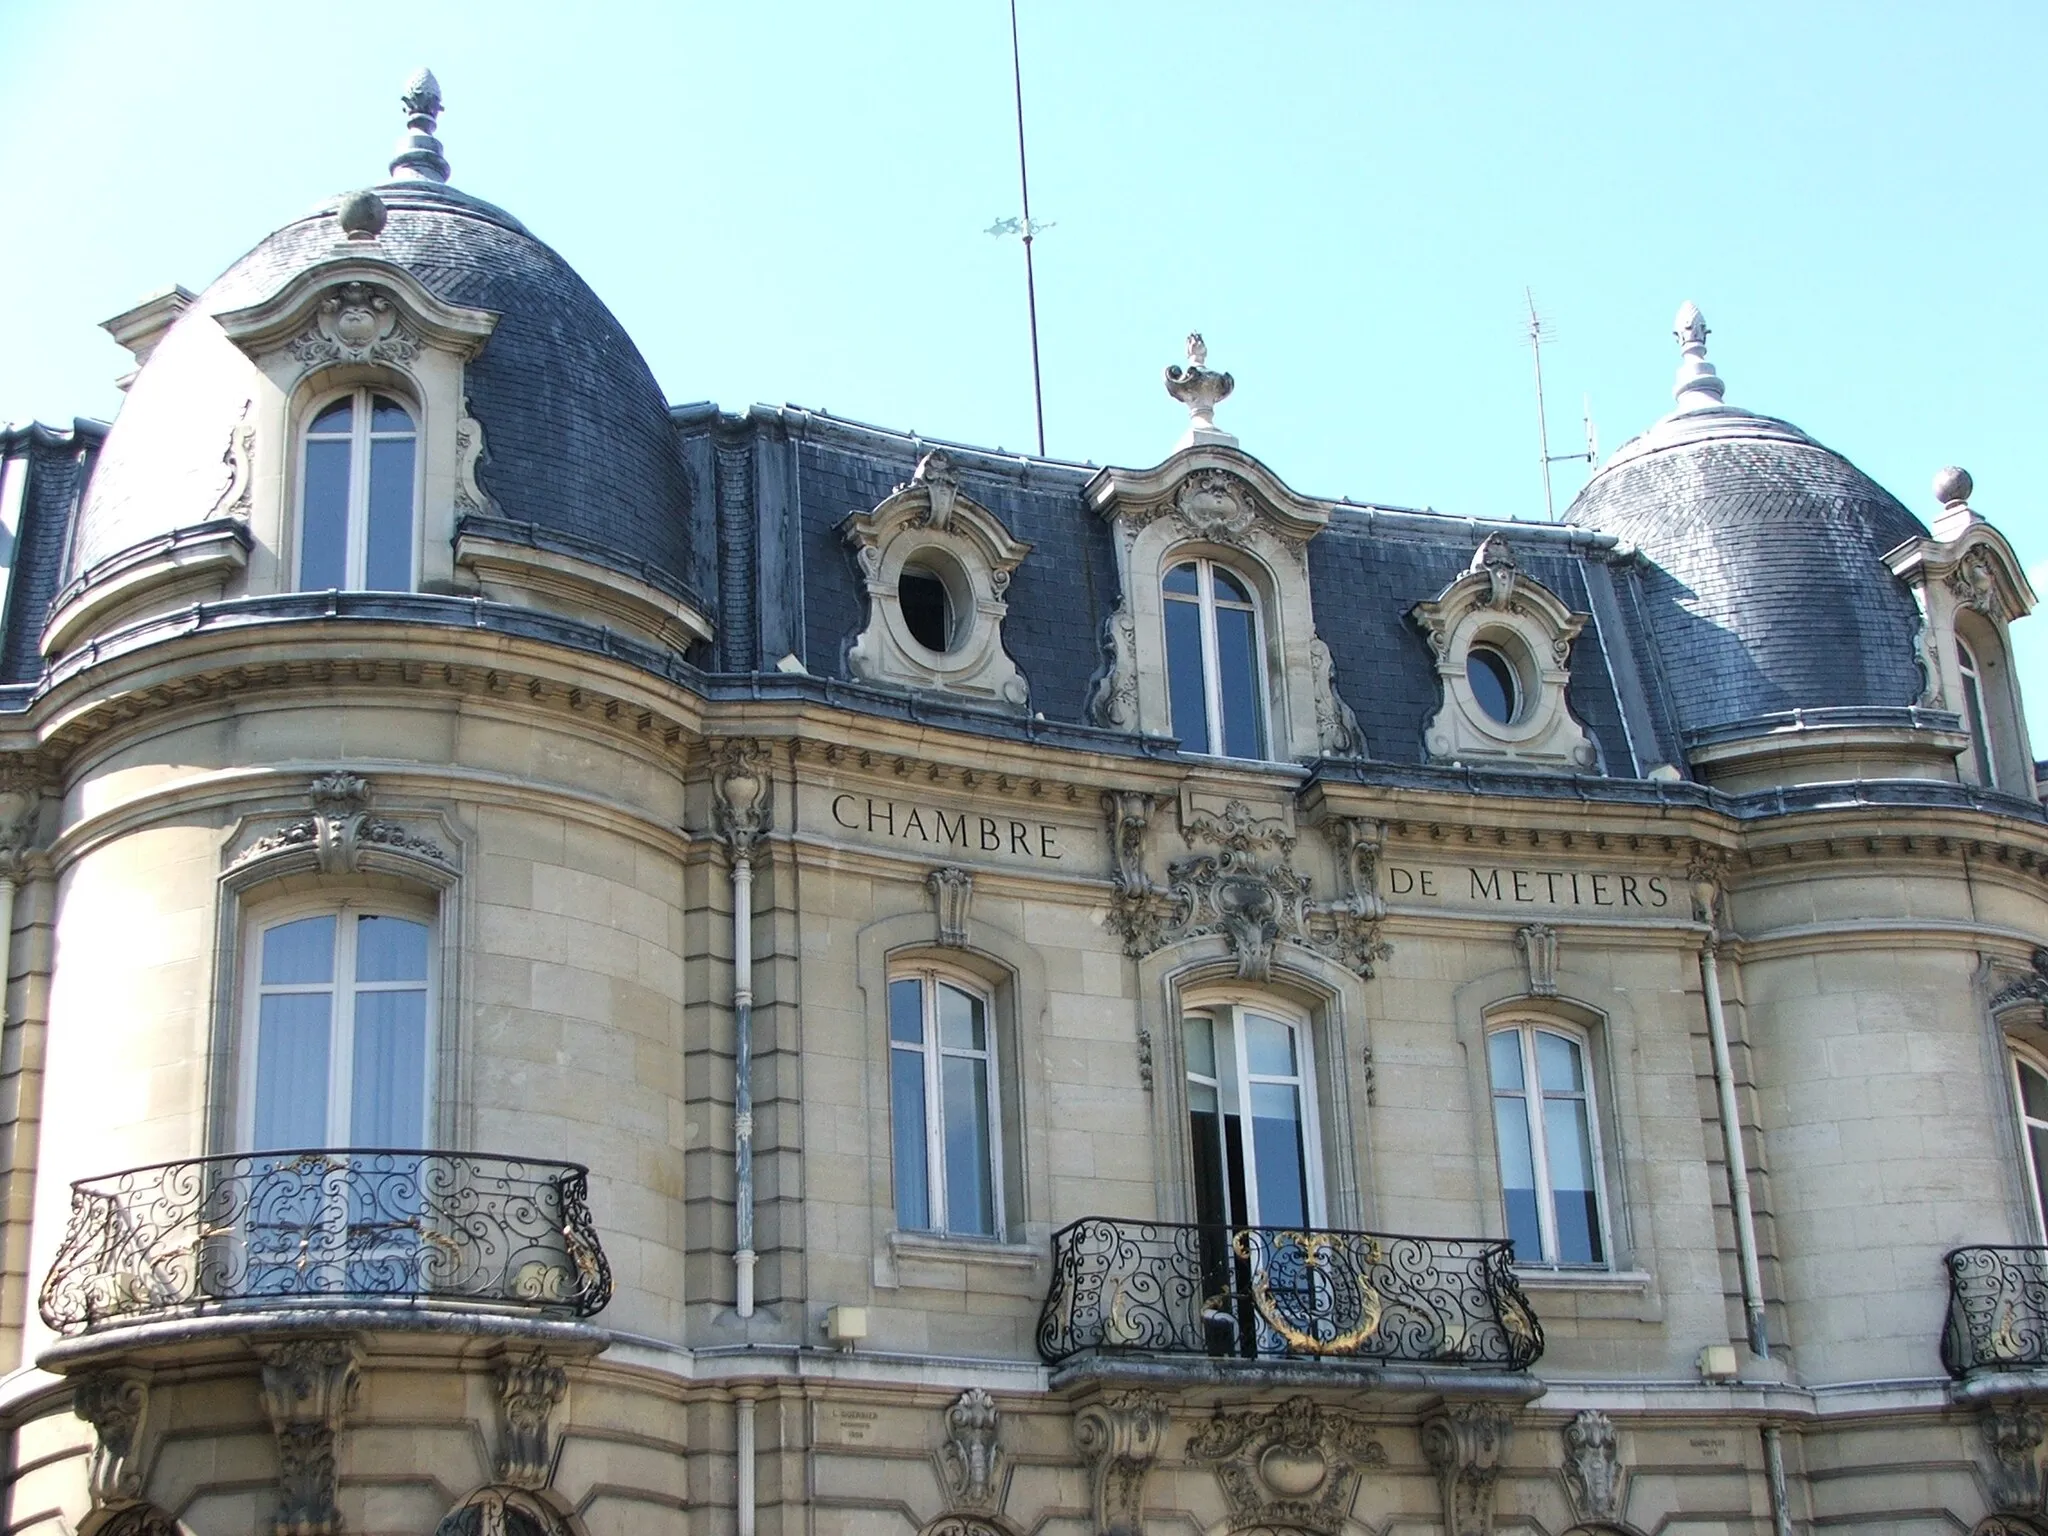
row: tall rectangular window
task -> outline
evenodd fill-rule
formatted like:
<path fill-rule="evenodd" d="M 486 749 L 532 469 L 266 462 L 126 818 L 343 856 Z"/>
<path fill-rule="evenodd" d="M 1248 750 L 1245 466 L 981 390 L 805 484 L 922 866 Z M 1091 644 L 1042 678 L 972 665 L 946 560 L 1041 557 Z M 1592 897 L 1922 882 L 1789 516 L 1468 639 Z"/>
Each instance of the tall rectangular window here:
<path fill-rule="evenodd" d="M 1554 1028 L 1520 1025 L 1494 1031 L 1488 1038 L 1488 1056 L 1505 1221 L 1517 1263 L 1593 1267 L 1608 1262 L 1598 1136 L 1583 1039 Z"/>
<path fill-rule="evenodd" d="M 889 985 L 891 1136 L 898 1227 L 904 1229 L 996 1238 L 1002 1233 L 1000 1155 L 995 1045 L 989 999 L 963 982 L 925 971 L 897 976 Z"/>

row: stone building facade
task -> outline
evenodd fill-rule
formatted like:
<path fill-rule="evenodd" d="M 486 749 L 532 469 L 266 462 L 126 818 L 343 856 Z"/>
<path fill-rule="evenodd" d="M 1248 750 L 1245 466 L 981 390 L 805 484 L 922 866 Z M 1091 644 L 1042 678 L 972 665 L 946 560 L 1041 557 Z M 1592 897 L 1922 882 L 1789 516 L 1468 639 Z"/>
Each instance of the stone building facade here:
<path fill-rule="evenodd" d="M 1793 425 L 1725 404 L 1697 310 L 1681 311 L 1677 407 L 1603 465 L 1560 525 L 1482 521 L 1300 495 L 1215 423 L 1231 383 L 1199 349 L 1167 375 L 1190 430 L 1156 468 L 1102 470 L 933 442 L 790 408 L 671 407 L 608 311 L 515 217 L 450 186 L 424 74 L 389 179 L 273 232 L 202 294 L 173 289 L 108 323 L 139 363 L 117 424 L 8 430 L 0 479 L 0 906 L 7 931 L 0 1410 L 9 1532 L 1076 1536 L 2042 1531 L 2048 1314 L 2041 1171 L 2048 1139 L 2048 850 L 2006 630 L 2035 602 L 2011 549 L 1946 470 L 1931 525 Z"/>

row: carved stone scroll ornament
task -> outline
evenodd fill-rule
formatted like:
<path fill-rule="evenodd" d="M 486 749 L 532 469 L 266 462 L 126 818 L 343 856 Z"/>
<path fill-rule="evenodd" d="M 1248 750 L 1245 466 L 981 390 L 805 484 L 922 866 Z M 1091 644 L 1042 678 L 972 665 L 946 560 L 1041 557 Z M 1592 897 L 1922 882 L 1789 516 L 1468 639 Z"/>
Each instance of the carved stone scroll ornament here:
<path fill-rule="evenodd" d="M 360 1350 L 351 1340 L 331 1339 L 298 1339 L 262 1349 L 262 1404 L 272 1424 L 278 1450 L 280 1502 L 274 1524 L 275 1536 L 337 1536 L 342 1522 L 337 1505 L 338 1477 L 337 1441 L 347 1416 L 353 1411 L 360 1385 Z"/>
<path fill-rule="evenodd" d="M 926 505 L 914 520 L 917 526 L 929 527 L 940 532 L 948 532 L 961 487 L 960 477 L 950 458 L 942 450 L 931 450 L 920 459 L 908 487 L 898 486 L 899 490 L 912 487 L 922 489 L 926 494 Z"/>
<path fill-rule="evenodd" d="M 1135 957 L 1151 951 L 1159 945 L 1159 917 L 1153 901 L 1155 890 L 1144 868 L 1144 844 L 1154 800 L 1142 792 L 1105 792 L 1101 802 L 1109 823 L 1114 886 L 1109 925 L 1125 939 L 1126 952 Z"/>
<path fill-rule="evenodd" d="M 1337 692 L 1334 673 L 1334 658 L 1326 643 L 1318 636 L 1310 641 L 1310 664 L 1319 749 L 1324 757 L 1365 757 L 1365 741 L 1355 714 Z"/>
<path fill-rule="evenodd" d="M 1223 471 L 1213 470 L 1196 473 L 1182 482 L 1172 498 L 1173 515 L 1188 536 L 1221 544 L 1242 545 L 1247 534 L 1258 521 L 1257 503 L 1251 487 L 1239 477 Z"/>
<path fill-rule="evenodd" d="M 1492 1536 L 1495 1508 L 1495 1484 L 1512 1426 L 1511 1412 L 1500 1404 L 1479 1402 L 1443 1406 L 1421 1423 L 1421 1436 L 1424 1452 L 1439 1478 L 1446 1536 Z"/>
<path fill-rule="evenodd" d="M 255 429 L 248 419 L 254 401 L 245 399 L 239 418 L 231 429 L 222 460 L 227 469 L 226 481 L 210 510 L 210 516 L 230 516 L 247 520 L 253 499 L 252 459 L 255 440 Z"/>
<path fill-rule="evenodd" d="M 1160 1452 L 1171 1414 L 1161 1396 L 1144 1390 L 1114 1393 L 1082 1409 L 1073 1420 L 1077 1450 L 1092 1469 L 1093 1513 L 1097 1536 L 1143 1536 L 1143 1494 L 1146 1477 Z"/>
<path fill-rule="evenodd" d="M 549 1361 L 544 1352 L 536 1350 L 527 1358 L 502 1358 L 497 1367 L 501 1437 L 496 1465 L 500 1482 L 515 1487 L 534 1491 L 548 1486 L 553 1468 L 552 1414 L 567 1392 L 567 1372 Z"/>
<path fill-rule="evenodd" d="M 1965 557 L 1946 577 L 1947 585 L 1958 604 L 1971 609 L 1994 621 L 2004 621 L 2008 616 L 2006 605 L 1999 589 L 1998 581 L 1988 558 L 1980 551 Z"/>
<path fill-rule="evenodd" d="M 2048 948 L 2036 947 L 2031 956 L 2032 973 L 2014 979 L 1995 993 L 1991 999 L 1990 1008 L 1997 1010 L 2022 1001 L 2048 1005 Z"/>
<path fill-rule="evenodd" d="M 18 880 L 23 875 L 35 837 L 42 799 L 40 783 L 31 772 L 10 765 L 0 769 L 0 878 Z"/>
<path fill-rule="evenodd" d="M 2044 1438 L 2048 1438 L 2048 1416 L 2021 1401 L 1990 1404 L 1984 1411 L 1979 1425 L 1988 1456 L 1988 1489 L 1994 1509 L 2000 1513 L 2035 1514 L 2043 1508 L 2042 1453 Z"/>
<path fill-rule="evenodd" d="M 1122 600 L 1106 620 L 1101 641 L 1103 656 L 1102 669 L 1093 683 L 1089 707 L 1090 716 L 1095 723 L 1109 729 L 1135 730 L 1138 722 L 1138 672 L 1136 623 L 1127 600 Z"/>
<path fill-rule="evenodd" d="M 1546 924 L 1537 923 L 1523 926 L 1516 931 L 1516 944 L 1525 959 L 1530 996 L 1554 997 L 1558 992 L 1557 975 L 1558 935 L 1556 929 Z"/>
<path fill-rule="evenodd" d="M 376 285 L 362 282 L 345 282 L 321 301 L 309 326 L 290 343 L 289 349 L 295 360 L 308 367 L 332 363 L 358 363 L 370 361 L 407 365 L 418 357 L 425 343 L 403 323 L 399 308 L 389 293 Z"/>
<path fill-rule="evenodd" d="M 96 1438 L 89 1465 L 89 1495 L 95 1508 L 121 1504 L 140 1498 L 144 1482 L 143 1447 L 148 1401 L 148 1379 L 132 1373 L 109 1371 L 84 1376 L 74 1387 L 74 1413 L 92 1426 Z"/>
<path fill-rule="evenodd" d="M 970 1389 L 945 1411 L 947 1439 L 938 1452 L 939 1464 L 952 1509 L 991 1511 L 1000 1501 L 1000 1469 L 1002 1454 L 998 1443 L 999 1414 L 991 1395 L 982 1389 Z"/>
<path fill-rule="evenodd" d="M 1615 1522 L 1622 1517 L 1622 1480 L 1616 1429 L 1608 1417 L 1597 1410 L 1585 1410 L 1576 1415 L 1562 1430 L 1564 1448 L 1563 1477 L 1577 1519 L 1582 1522 Z"/>
<path fill-rule="evenodd" d="M 111 1508 L 106 1518 L 92 1529 L 92 1536 L 187 1536 L 174 1517 L 154 1503 L 136 1501 Z"/>
<path fill-rule="evenodd" d="M 1344 1413 L 1318 1407 L 1307 1396 L 1296 1396 L 1267 1412 L 1218 1413 L 1191 1438 L 1187 1450 L 1188 1460 L 1212 1463 L 1230 1510 L 1227 1526 L 1231 1531 L 1292 1530 L 1337 1536 L 1344 1526 L 1364 1469 L 1387 1465 L 1388 1455 L 1362 1422 Z"/>
<path fill-rule="evenodd" d="M 1014 1536 L 1013 1530 L 991 1518 L 983 1518 L 968 1514 L 948 1513 L 929 1523 L 919 1532 L 919 1536 Z"/>
<path fill-rule="evenodd" d="M 735 862 L 750 859 L 754 845 L 770 826 L 772 818 L 768 776 L 769 750 L 763 743 L 745 740 L 730 740 L 719 750 L 712 771 L 715 827 L 719 836 L 725 841 Z"/>
<path fill-rule="evenodd" d="M 370 785 L 364 778 L 344 771 L 316 777 L 309 790 L 314 812 L 254 841 L 234 862 L 237 868 L 261 859 L 299 850 L 311 850 L 321 874 L 336 875 L 360 872 L 364 849 L 381 848 L 445 867 L 452 863 L 447 853 L 433 840 L 415 835 L 400 824 L 369 816 Z"/>
<path fill-rule="evenodd" d="M 927 878 L 927 885 L 932 894 L 936 912 L 939 944 L 961 949 L 967 946 L 973 889 L 972 873 L 964 868 L 947 866 L 933 870 Z"/>
<path fill-rule="evenodd" d="M 455 505 L 458 513 L 488 515 L 493 510 L 490 498 L 481 486 L 478 477 L 478 466 L 485 452 L 483 430 L 480 422 L 468 413 L 465 400 L 465 413 L 456 424 L 456 458 Z"/>

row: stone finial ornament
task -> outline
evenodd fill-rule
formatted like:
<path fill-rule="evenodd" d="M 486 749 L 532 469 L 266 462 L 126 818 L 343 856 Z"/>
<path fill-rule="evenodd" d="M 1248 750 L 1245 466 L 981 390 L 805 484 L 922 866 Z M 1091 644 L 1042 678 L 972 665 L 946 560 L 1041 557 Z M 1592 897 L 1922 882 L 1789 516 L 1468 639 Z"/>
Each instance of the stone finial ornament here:
<path fill-rule="evenodd" d="M 362 190 L 342 196 L 337 206 L 336 217 L 344 233 L 352 240 L 376 240 L 387 222 L 388 211 L 384 201 L 371 191 Z"/>
<path fill-rule="evenodd" d="M 1714 407 L 1723 404 L 1725 384 L 1706 358 L 1706 339 L 1710 333 L 1699 307 L 1687 300 L 1678 311 L 1674 324 L 1674 333 L 1681 346 L 1681 358 L 1673 390 L 1680 411 Z"/>
<path fill-rule="evenodd" d="M 1932 481 L 1933 492 L 1943 509 L 1933 522 L 1932 530 L 1937 540 L 1950 543 L 1973 525 L 1983 521 L 1970 504 L 1969 499 L 1975 489 L 1973 479 L 1967 471 L 1957 466 L 1948 466 L 1937 472 Z"/>
<path fill-rule="evenodd" d="M 1200 444 L 1237 445 L 1237 438 L 1216 428 L 1213 412 L 1216 406 L 1234 390 L 1234 378 L 1228 373 L 1206 369 L 1207 351 L 1203 337 L 1197 332 L 1189 334 L 1186 346 L 1187 366 L 1169 365 L 1164 371 L 1165 387 L 1173 398 L 1187 405 L 1191 418 L 1188 432 L 1176 446 L 1176 450 Z"/>
<path fill-rule="evenodd" d="M 408 118 L 406 128 L 399 138 L 389 169 L 394 180 L 424 180 L 443 183 L 449 180 L 450 166 L 443 153 L 442 143 L 435 135 L 437 119 L 443 107 L 441 91 L 437 80 L 430 69 L 422 68 L 409 78 L 400 100 Z"/>

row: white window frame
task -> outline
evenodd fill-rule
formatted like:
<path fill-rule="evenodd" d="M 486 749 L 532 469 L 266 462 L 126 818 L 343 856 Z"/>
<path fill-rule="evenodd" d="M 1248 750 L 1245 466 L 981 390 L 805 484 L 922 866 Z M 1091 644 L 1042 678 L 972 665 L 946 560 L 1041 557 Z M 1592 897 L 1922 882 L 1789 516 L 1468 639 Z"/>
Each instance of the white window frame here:
<path fill-rule="evenodd" d="M 390 590 L 418 591 L 421 560 L 420 552 L 426 431 L 421 405 L 410 391 L 389 383 L 373 382 L 321 394 L 306 408 L 297 437 L 296 463 L 297 483 L 290 591 L 319 590 L 304 586 L 305 525 L 309 443 L 314 442 L 313 426 L 321 414 L 342 399 L 352 402 L 347 505 L 345 574 L 341 590 L 367 591 L 370 461 L 372 442 L 409 439 L 414 443 L 407 581 L 403 588 Z M 378 394 L 390 398 L 407 412 L 413 424 L 409 433 L 377 432 L 371 427 L 373 401 Z M 340 437 L 323 434 L 320 441 L 338 441 Z"/>
<path fill-rule="evenodd" d="M 402 902 L 350 898 L 262 906 L 245 920 L 239 1014 L 241 1038 L 236 1136 L 238 1150 L 254 1153 L 261 1001 L 266 989 L 261 981 L 263 938 L 269 930 L 305 918 L 333 915 L 337 932 L 334 979 L 330 987 L 308 984 L 270 987 L 269 992 L 329 992 L 333 998 L 330 1016 L 327 1121 L 323 1150 L 352 1150 L 355 999 L 359 991 L 419 990 L 415 982 L 357 984 L 355 977 L 356 917 L 388 917 L 423 924 L 427 934 L 421 1140 L 429 1144 L 435 1139 L 438 1042 L 439 949 L 437 916 Z M 389 1150 L 426 1151 L 432 1146 Z"/>
<path fill-rule="evenodd" d="M 1000 1034 L 995 995 L 984 980 L 928 962 L 897 965 L 888 971 L 887 989 L 909 979 L 920 983 L 923 1041 L 916 1045 L 888 1038 L 891 1083 L 896 1052 L 917 1052 L 923 1059 L 926 1183 L 929 1227 L 898 1229 L 933 1236 L 973 1241 L 1004 1242 L 1008 1231 L 1005 1202 L 1004 1131 L 1001 1115 Z M 985 1079 L 992 1231 L 986 1232 L 956 1230 L 950 1225 L 941 1065 L 946 1056 L 986 1060 Z M 945 1047 L 939 1035 L 938 985 L 944 983 L 978 1000 L 983 1008 L 985 1049 L 979 1052 Z M 895 1142 L 892 1128 L 890 1140 L 892 1220 L 900 1221 L 896 1191 Z M 890 1113 L 894 1113 L 892 1087 Z"/>
<path fill-rule="evenodd" d="M 1266 997 L 1246 996 L 1210 997 L 1183 1001 L 1177 1019 L 1228 1014 L 1241 1126 L 1248 1123 L 1249 1088 L 1255 1083 L 1291 1083 L 1301 1105 L 1308 1228 L 1326 1228 L 1328 1220 L 1312 1022 L 1305 1013 Z M 1297 1075 L 1291 1079 L 1250 1072 L 1243 1015 L 1256 1014 L 1283 1024 L 1293 1031 L 1296 1047 Z M 1248 1208 L 1242 1226 L 1261 1226 L 1255 1169 L 1246 1190 Z M 1217 1090 L 1220 1127 L 1225 1099 L 1221 1081 L 1203 1077 L 1188 1066 L 1185 1071 L 1187 1082 L 1200 1082 Z M 1183 1120 L 1192 1121 L 1192 1106 L 1184 1103 Z M 1195 1173 L 1191 1163 L 1187 1174 L 1191 1181 Z"/>
<path fill-rule="evenodd" d="M 1169 726 L 1171 722 L 1172 680 L 1172 641 L 1167 618 L 1172 604 L 1189 602 L 1186 596 L 1165 591 L 1165 580 L 1182 566 L 1193 565 L 1196 571 L 1203 690 L 1205 698 L 1206 741 L 1197 748 L 1182 738 L 1182 750 L 1199 755 L 1229 758 L 1234 761 L 1273 761 L 1274 747 L 1264 605 L 1260 600 L 1258 586 L 1242 569 L 1209 556 L 1175 552 L 1164 566 L 1160 578 L 1162 650 L 1167 666 L 1167 693 Z M 1253 656 L 1257 691 L 1255 724 L 1260 743 L 1260 756 L 1239 759 L 1226 752 L 1216 610 L 1219 605 L 1238 610 L 1248 608 L 1252 616 Z M 1251 595 L 1247 604 L 1215 596 L 1214 573 L 1220 567 Z"/>
<path fill-rule="evenodd" d="M 2030 1218 L 2037 1242 L 2048 1243 L 2048 1211 L 2044 1211 L 2043 1193 L 2044 1171 L 2036 1162 L 2031 1131 L 2036 1128 L 2048 1131 L 2048 1120 L 2034 1118 L 2028 1113 L 2021 1075 L 2023 1066 L 2048 1079 L 2048 1058 L 2017 1042 L 2008 1040 L 2008 1086 L 2012 1094 L 2020 1144 L 2020 1151 L 2030 1198 Z"/>
<path fill-rule="evenodd" d="M 1516 1268 L 1589 1272 L 1615 1269 L 1611 1202 L 1606 1179 L 1605 1155 L 1601 1131 L 1599 1081 L 1591 1036 L 1582 1029 L 1551 1018 L 1520 1018 L 1491 1024 L 1486 1031 L 1486 1078 L 1488 1090 L 1488 1117 L 1496 1151 L 1496 1173 L 1504 1235 L 1509 1235 L 1495 1099 L 1516 1096 L 1513 1090 L 1501 1090 L 1493 1082 L 1490 1044 L 1496 1035 L 1515 1033 L 1520 1045 L 1524 1085 L 1520 1093 L 1530 1127 L 1530 1152 L 1537 1197 L 1537 1211 L 1542 1258 L 1537 1261 L 1515 1259 Z M 1554 1189 L 1550 1180 L 1547 1120 L 1540 1112 L 1544 1100 L 1581 1097 L 1586 1106 L 1590 1162 L 1597 1206 L 1602 1258 L 1591 1263 L 1559 1260 Z M 1553 1094 L 1542 1088 L 1534 1044 L 1538 1033 L 1549 1033 L 1569 1042 L 1579 1051 L 1585 1086 L 1580 1095 Z"/>

